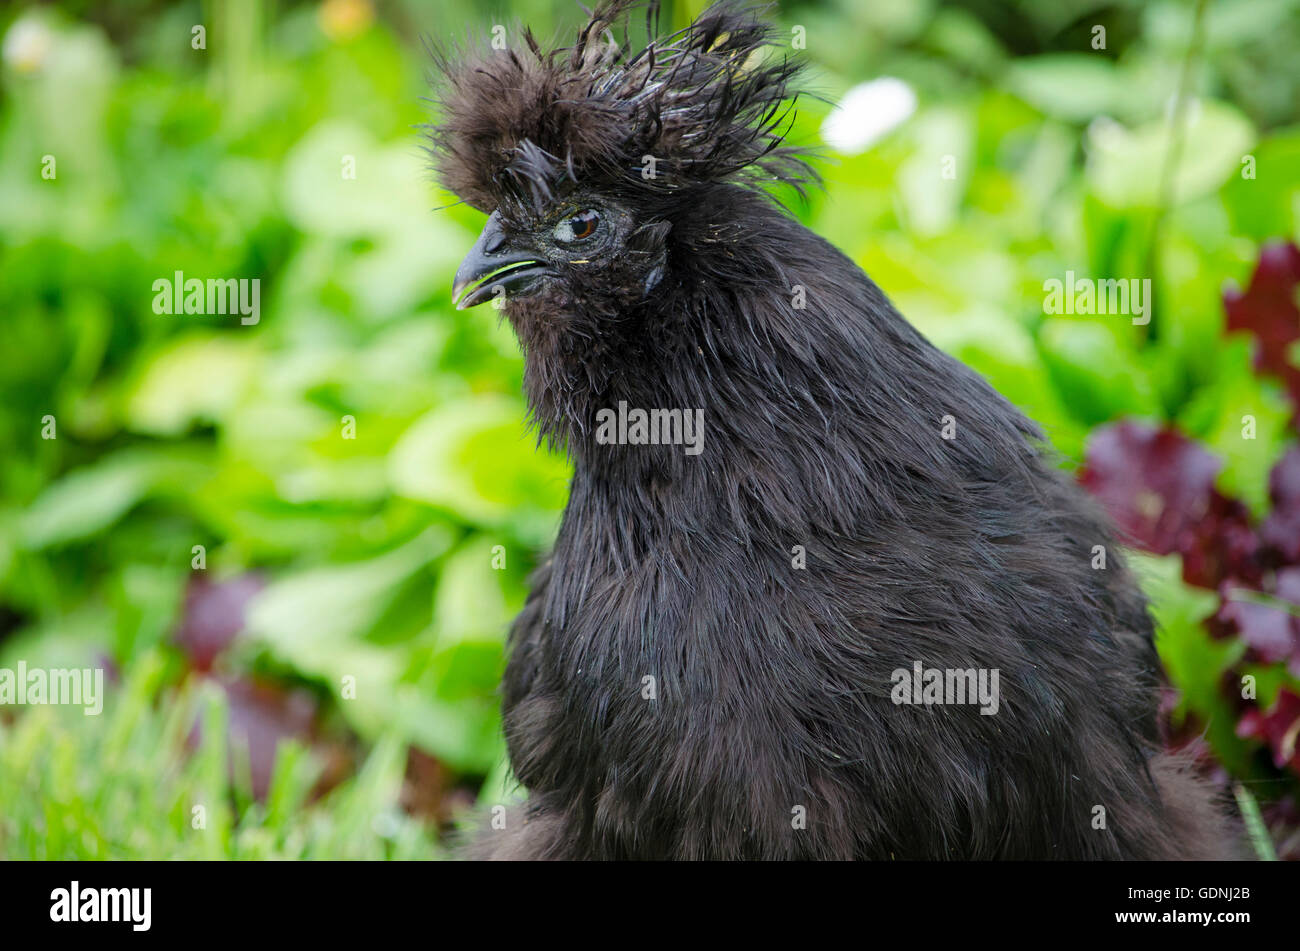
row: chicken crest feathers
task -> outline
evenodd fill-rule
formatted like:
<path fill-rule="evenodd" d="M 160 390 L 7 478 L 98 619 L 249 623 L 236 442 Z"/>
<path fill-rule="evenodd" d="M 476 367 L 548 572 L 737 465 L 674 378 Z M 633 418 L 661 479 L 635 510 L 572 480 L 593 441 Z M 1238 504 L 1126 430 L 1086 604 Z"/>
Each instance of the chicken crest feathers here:
<path fill-rule="evenodd" d="M 570 45 L 545 52 L 526 28 L 497 39 L 498 50 L 486 41 L 468 47 L 435 49 L 435 97 L 441 104 L 441 120 L 429 129 L 430 149 L 440 184 L 478 209 L 489 212 L 511 198 L 539 205 L 563 191 L 566 182 L 583 182 L 644 193 L 677 192 L 724 180 L 752 186 L 778 181 L 798 188 L 817 179 L 800 151 L 782 143 L 794 114 L 792 83 L 802 66 L 770 52 L 777 35 L 756 10 L 728 0 L 710 7 L 684 30 L 659 38 L 657 4 L 634 0 L 603 0 Z M 637 8 L 645 8 L 648 43 L 636 52 L 626 38 L 629 15 Z M 511 38 L 522 37 L 522 50 Z"/>

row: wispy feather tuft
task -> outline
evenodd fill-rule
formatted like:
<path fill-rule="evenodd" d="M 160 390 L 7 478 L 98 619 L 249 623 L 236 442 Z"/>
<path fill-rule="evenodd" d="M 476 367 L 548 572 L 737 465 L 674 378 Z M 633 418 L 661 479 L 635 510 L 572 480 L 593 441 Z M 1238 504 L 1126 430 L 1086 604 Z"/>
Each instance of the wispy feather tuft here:
<path fill-rule="evenodd" d="M 545 52 L 528 30 L 515 29 L 519 49 L 493 50 L 486 40 L 472 48 L 435 50 L 442 118 L 430 131 L 431 152 L 442 185 L 480 210 L 493 210 L 508 196 L 538 203 L 551 199 L 568 179 L 625 189 L 676 192 L 723 181 L 755 186 L 778 181 L 798 188 L 816 178 L 800 151 L 782 143 L 795 109 L 792 88 L 801 65 L 773 52 L 775 31 L 760 19 L 760 11 L 728 1 L 711 7 L 686 29 L 658 38 L 656 4 L 634 0 L 607 0 L 595 9 L 572 45 Z M 648 43 L 635 52 L 625 36 L 630 13 L 640 7 L 646 11 Z"/>

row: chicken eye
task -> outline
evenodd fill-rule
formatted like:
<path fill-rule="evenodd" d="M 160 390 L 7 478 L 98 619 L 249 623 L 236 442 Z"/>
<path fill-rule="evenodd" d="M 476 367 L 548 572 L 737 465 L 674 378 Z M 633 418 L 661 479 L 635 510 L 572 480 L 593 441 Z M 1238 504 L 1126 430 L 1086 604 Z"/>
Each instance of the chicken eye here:
<path fill-rule="evenodd" d="M 563 243 L 572 243 L 589 238 L 596 232 L 600 221 L 600 216 L 593 210 L 588 209 L 577 213 L 562 220 L 554 230 L 554 235 L 557 240 Z"/>

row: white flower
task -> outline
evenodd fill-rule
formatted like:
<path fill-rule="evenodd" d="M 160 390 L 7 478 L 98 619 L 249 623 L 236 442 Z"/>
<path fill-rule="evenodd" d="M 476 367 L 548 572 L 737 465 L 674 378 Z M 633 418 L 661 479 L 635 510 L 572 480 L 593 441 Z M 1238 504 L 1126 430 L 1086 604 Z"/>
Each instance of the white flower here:
<path fill-rule="evenodd" d="M 905 81 L 891 77 L 883 77 L 856 86 L 849 90 L 823 123 L 820 134 L 826 143 L 842 153 L 853 154 L 862 152 L 906 120 L 916 111 L 917 95 Z"/>
<path fill-rule="evenodd" d="M 53 45 L 53 35 L 47 24 L 42 20 L 26 16 L 15 21 L 5 35 L 2 53 L 4 62 L 17 73 L 28 74 L 36 72 L 44 63 Z"/>

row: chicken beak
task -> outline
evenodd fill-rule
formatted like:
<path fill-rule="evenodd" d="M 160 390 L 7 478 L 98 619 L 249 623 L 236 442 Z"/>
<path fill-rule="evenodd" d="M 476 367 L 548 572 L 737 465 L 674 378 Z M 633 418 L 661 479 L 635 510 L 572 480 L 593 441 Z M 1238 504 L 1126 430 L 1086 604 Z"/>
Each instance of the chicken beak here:
<path fill-rule="evenodd" d="M 543 262 L 528 252 L 511 248 L 497 212 L 493 212 L 477 240 L 461 264 L 454 278 L 452 296 L 458 310 L 475 306 L 487 300 L 524 289 L 548 272 Z"/>

